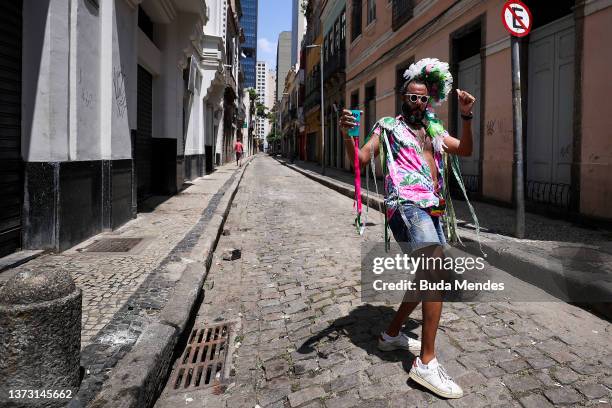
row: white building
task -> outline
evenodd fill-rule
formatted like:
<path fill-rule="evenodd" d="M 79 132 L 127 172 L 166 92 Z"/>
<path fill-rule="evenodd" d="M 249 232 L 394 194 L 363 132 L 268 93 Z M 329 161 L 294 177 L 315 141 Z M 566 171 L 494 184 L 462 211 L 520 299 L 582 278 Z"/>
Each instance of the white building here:
<path fill-rule="evenodd" d="M 292 48 L 292 31 L 283 31 L 279 33 L 277 45 L 277 50 L 276 71 L 277 75 L 276 82 L 276 100 L 280 101 L 284 89 L 285 81 L 287 74 L 291 68 Z"/>
<path fill-rule="evenodd" d="M 307 20 L 306 22 L 305 10 L 301 7 L 302 0 L 293 0 L 292 7 L 292 34 L 291 57 L 291 66 L 295 68 L 296 72 L 299 70 L 300 52 L 302 40 L 306 30 Z"/>
<path fill-rule="evenodd" d="M 219 151 L 217 147 L 217 142 L 223 139 L 223 104 L 225 88 L 225 75 L 226 31 L 227 10 L 228 6 L 226 0 L 207 0 L 206 3 L 209 9 L 210 15 L 209 22 L 203 27 L 202 56 L 200 66 L 202 77 L 202 106 L 204 137 L 203 141 L 205 164 L 205 172 L 207 173 L 213 170 L 215 164 L 221 161 L 216 159 L 216 155 Z"/>
<path fill-rule="evenodd" d="M 114 229 L 136 216 L 138 204 L 152 195 L 174 194 L 181 189 L 184 181 L 203 175 L 206 168 L 212 170 L 215 143 L 222 133 L 223 104 L 228 85 L 227 57 L 228 49 L 236 62 L 239 49 L 234 29 L 233 44 L 227 45 L 225 23 L 229 7 L 225 0 L 13 0 L 0 3 L 0 9 L 13 36 L 4 37 L 0 63 L 0 71 L 11 72 L 11 76 L 1 75 L 3 99 L 10 100 L 13 108 L 0 128 L 0 184 L 4 185 L 0 205 L 5 220 L 0 224 L 0 257 L 20 248 L 64 250 L 105 229 Z M 237 90 L 241 88 L 238 64 L 234 64 L 230 75 Z"/>
<path fill-rule="evenodd" d="M 269 109 L 273 108 L 276 102 L 277 97 L 276 76 L 277 78 L 276 71 L 272 69 L 267 71 L 267 85 L 268 91 L 266 95 L 266 105 Z"/>
<path fill-rule="evenodd" d="M 258 102 L 270 109 L 267 102 L 268 95 L 271 91 L 268 81 L 268 72 L 267 63 L 264 61 L 257 61 L 256 66 L 256 91 L 258 95 Z M 256 129 L 256 137 L 264 141 L 270 130 L 270 126 L 268 120 L 264 118 L 257 118 Z"/>

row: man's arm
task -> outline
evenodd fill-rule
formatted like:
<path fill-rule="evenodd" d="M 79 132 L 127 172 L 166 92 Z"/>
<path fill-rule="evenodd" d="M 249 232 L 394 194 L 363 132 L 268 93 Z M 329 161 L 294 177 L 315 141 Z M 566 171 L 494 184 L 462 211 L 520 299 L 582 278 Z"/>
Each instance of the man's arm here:
<path fill-rule="evenodd" d="M 349 110 L 344 109 L 340 121 L 340 128 L 341 134 L 344 140 L 345 147 L 351 162 L 354 162 L 355 155 L 354 148 L 354 139 L 348 136 L 348 130 L 355 124 L 353 116 Z M 379 153 L 379 136 L 377 133 L 373 133 L 369 141 L 364 146 L 359 149 L 359 161 L 361 166 L 367 165 L 370 161 L 371 152 L 373 148 L 375 158 Z"/>
<path fill-rule="evenodd" d="M 444 137 L 443 141 L 446 146 L 445 151 L 450 154 L 454 154 L 460 156 L 472 156 L 473 144 L 471 125 L 472 120 L 467 120 L 463 119 L 462 138 L 458 139 L 449 135 Z"/>
<path fill-rule="evenodd" d="M 451 136 L 445 136 L 443 141 L 446 146 L 445 151 L 448 153 L 460 156 L 471 156 L 473 148 L 472 130 L 471 125 L 472 119 L 462 119 L 462 137 L 460 140 Z M 465 116 L 472 116 L 471 110 L 476 99 L 470 94 L 468 92 L 458 89 L 456 90 L 459 104 L 460 113 Z"/>
<path fill-rule="evenodd" d="M 371 138 L 364 146 L 359 149 L 359 160 L 361 167 L 370 163 L 372 149 L 373 149 L 375 157 L 377 157 L 379 153 L 379 134 L 372 134 Z M 354 150 L 354 139 L 350 137 L 346 137 L 343 135 L 346 150 L 347 150 L 351 164 L 354 160 L 355 153 Z"/>

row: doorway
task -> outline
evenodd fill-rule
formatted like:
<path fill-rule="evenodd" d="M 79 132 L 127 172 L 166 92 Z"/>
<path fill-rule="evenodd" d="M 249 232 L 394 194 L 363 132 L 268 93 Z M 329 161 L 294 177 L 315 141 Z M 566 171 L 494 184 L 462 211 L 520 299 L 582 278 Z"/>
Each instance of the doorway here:
<path fill-rule="evenodd" d="M 461 172 L 467 189 L 471 191 L 478 191 L 478 181 L 480 177 L 480 164 L 481 160 L 480 151 L 480 143 L 481 139 L 480 130 L 481 82 L 481 59 L 480 55 L 475 55 L 459 62 L 458 69 L 457 83 L 456 87 L 473 95 L 477 99 L 472 109 L 473 114 L 472 125 L 472 132 L 473 146 L 472 155 L 468 157 L 460 157 Z M 461 139 L 463 131 L 462 121 L 459 110 L 457 110 L 457 137 Z"/>
<path fill-rule="evenodd" d="M 571 170 L 573 159 L 574 60 L 575 37 L 573 16 L 570 15 L 550 23 L 535 30 L 530 34 L 529 43 L 528 92 L 528 112 L 526 153 L 527 199 L 565 207 L 569 205 L 571 180 Z"/>
<path fill-rule="evenodd" d="M 136 173 L 138 202 L 140 203 L 152 194 L 152 96 L 152 88 L 153 76 L 146 69 L 138 64 L 137 79 L 137 126 L 134 157 Z"/>
<path fill-rule="evenodd" d="M 22 0 L 0 2 L 0 25 L 2 33 L 2 52 L 0 52 L 0 189 L 2 193 L 0 197 L 0 257 L 7 255 L 21 248 L 23 191 L 23 164 L 21 156 L 21 124 L 22 28 Z"/>

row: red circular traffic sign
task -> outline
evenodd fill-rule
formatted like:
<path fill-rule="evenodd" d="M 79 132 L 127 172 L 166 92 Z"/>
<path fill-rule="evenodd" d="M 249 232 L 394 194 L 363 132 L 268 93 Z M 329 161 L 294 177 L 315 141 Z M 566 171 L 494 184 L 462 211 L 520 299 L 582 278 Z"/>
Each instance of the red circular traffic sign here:
<path fill-rule="evenodd" d="M 532 14 L 526 5 L 519 0 L 509 0 L 504 5 L 502 9 L 502 21 L 507 31 L 512 35 L 518 37 L 526 36 L 530 32 L 533 21 Z"/>

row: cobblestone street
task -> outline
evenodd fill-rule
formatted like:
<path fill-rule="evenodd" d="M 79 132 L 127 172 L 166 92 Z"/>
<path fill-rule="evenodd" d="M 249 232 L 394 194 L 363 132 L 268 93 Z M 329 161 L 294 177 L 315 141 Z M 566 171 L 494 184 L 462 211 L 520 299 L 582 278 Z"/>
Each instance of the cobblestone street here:
<path fill-rule="evenodd" d="M 195 322 L 196 327 L 221 321 L 235 321 L 235 334 L 230 345 L 231 375 L 226 386 L 209 388 L 194 392 L 175 392 L 169 384 L 157 403 L 157 407 L 193 406 L 220 407 L 424 407 L 479 407 L 611 406 L 612 372 L 611 324 L 581 309 L 564 303 L 445 303 L 437 339 L 437 356 L 448 371 L 464 389 L 466 396 L 457 400 L 441 400 L 407 378 L 414 356 L 406 351 L 381 353 L 376 347 L 376 338 L 392 318 L 396 305 L 362 303 L 360 297 L 360 240 L 382 241 L 381 215 L 372 210 L 364 239 L 358 236 L 352 223 L 352 201 L 265 156 L 258 155 L 246 170 L 225 225 L 226 233 L 220 238 L 204 288 L 204 299 Z M 420 338 L 420 306 L 403 329 Z M 241 248 L 241 258 L 233 261 L 221 259 L 226 248 Z"/>

